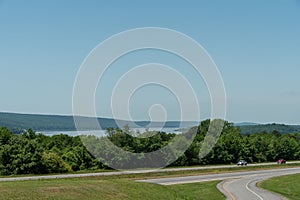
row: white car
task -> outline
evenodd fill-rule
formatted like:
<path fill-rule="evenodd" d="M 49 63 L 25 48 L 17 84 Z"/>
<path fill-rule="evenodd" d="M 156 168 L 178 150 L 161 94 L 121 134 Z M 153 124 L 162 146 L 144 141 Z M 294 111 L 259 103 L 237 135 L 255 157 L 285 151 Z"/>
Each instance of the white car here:
<path fill-rule="evenodd" d="M 240 166 L 247 166 L 247 162 L 245 160 L 241 160 L 239 161 L 238 161 L 237 165 Z"/>

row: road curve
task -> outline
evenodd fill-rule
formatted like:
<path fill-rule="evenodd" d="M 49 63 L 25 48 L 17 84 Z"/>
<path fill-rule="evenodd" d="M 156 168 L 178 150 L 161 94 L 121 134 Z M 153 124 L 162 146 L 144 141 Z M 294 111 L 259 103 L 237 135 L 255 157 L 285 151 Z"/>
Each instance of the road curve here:
<path fill-rule="evenodd" d="M 140 182 L 157 183 L 155 184 L 168 185 L 179 184 L 201 182 L 219 180 L 225 180 L 218 185 L 218 189 L 225 194 L 227 200 L 231 199 L 234 200 L 282 200 L 286 198 L 262 189 L 255 186 L 260 181 L 273 177 L 278 176 L 300 173 L 300 167 L 296 167 L 294 168 L 275 169 L 269 170 L 261 170 L 242 172 L 224 173 L 218 174 L 214 174 L 195 176 L 178 177 L 168 178 L 152 179 L 144 180 L 140 180 Z"/>
<path fill-rule="evenodd" d="M 249 200 L 283 200 L 287 199 L 279 195 L 262 189 L 256 186 L 258 182 L 274 177 L 279 176 L 287 175 L 291 174 L 300 173 L 300 169 L 298 168 L 287 168 L 289 169 L 284 169 L 265 171 L 265 173 L 259 174 L 254 174 L 248 177 L 237 178 L 237 179 L 226 180 L 222 182 L 218 185 L 218 189 L 225 194 L 227 198 L 225 199 L 229 200 L 231 199 L 234 200 L 238 199 Z"/>

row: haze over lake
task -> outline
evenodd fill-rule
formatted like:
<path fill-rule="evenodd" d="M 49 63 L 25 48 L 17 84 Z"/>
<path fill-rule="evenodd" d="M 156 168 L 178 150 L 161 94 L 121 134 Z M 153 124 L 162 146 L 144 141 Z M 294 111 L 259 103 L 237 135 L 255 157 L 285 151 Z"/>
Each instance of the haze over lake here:
<path fill-rule="evenodd" d="M 55 131 L 39 131 L 37 132 L 49 136 L 61 134 L 65 134 L 70 136 L 85 135 L 93 135 L 101 137 L 101 136 L 105 136 L 105 135 L 107 131 L 105 130 L 96 130 L 78 131 L 61 131 L 59 130 Z M 147 131 L 160 131 L 168 133 L 175 133 L 177 134 L 182 132 L 178 129 L 180 128 L 164 128 L 156 127 L 158 128 L 153 127 L 155 128 L 132 128 L 130 129 L 131 131 L 143 133 Z"/>

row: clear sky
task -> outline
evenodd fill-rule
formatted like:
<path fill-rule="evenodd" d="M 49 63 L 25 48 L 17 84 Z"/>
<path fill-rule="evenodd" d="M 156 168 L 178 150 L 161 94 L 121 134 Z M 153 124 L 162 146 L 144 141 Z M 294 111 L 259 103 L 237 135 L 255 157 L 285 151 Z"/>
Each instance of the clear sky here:
<path fill-rule="evenodd" d="M 70 0 L 32 1 L 0 0 L 0 67 L 1 71 L 0 86 L 1 95 L 0 100 L 0 111 L 28 113 L 61 114 L 72 114 L 72 93 L 74 81 L 78 70 L 84 59 L 95 46 L 110 36 L 129 29 L 141 27 L 162 27 L 177 30 L 193 38 L 205 48 L 218 66 L 224 81 L 228 100 L 227 105 L 227 120 L 237 122 L 247 121 L 264 123 L 271 122 L 294 124 L 300 124 L 300 20 L 300 1 L 294 0 L 258 0 L 244 1 L 236 0 L 220 1 L 214 0 L 192 1 L 160 0 L 142 1 L 138 0 L 124 1 L 74 1 Z M 157 93 L 150 93 L 150 97 L 135 94 L 136 98 L 132 107 L 132 116 L 136 119 L 147 119 L 148 113 L 142 109 L 147 108 L 157 100 L 171 102 L 168 95 L 156 87 Z M 105 93 L 100 91 L 97 95 L 98 108 L 97 115 L 104 117 L 111 117 Z M 170 114 L 167 119 L 177 119 L 171 114 L 177 112 L 176 101 L 169 104 Z M 141 61 L 152 61 L 154 52 L 144 52 Z M 203 106 L 203 117 L 209 116 L 209 102 Z M 108 90 L 114 85 L 108 81 L 99 87 Z M 165 59 L 164 54 L 159 53 L 154 60 Z M 118 74 L 117 67 L 112 74 Z M 123 62 L 127 64 L 131 62 L 125 59 Z M 148 91 L 156 91 L 149 86 Z M 174 57 L 172 63 L 178 63 Z M 154 95 L 159 94 L 159 99 Z M 201 96 L 200 91 L 197 95 Z"/>

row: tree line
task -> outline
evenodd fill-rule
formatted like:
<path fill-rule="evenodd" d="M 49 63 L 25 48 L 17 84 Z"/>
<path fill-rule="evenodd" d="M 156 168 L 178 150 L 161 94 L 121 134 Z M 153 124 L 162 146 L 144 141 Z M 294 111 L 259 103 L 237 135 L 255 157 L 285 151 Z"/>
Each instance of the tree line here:
<path fill-rule="evenodd" d="M 48 136 L 36 133 L 30 129 L 20 134 L 14 134 L 6 128 L 0 128 L 0 175 L 23 174 L 41 174 L 69 172 L 83 170 L 92 170 L 109 168 L 107 164 L 98 159 L 99 155 L 113 158 L 115 162 L 123 163 L 131 162 L 130 158 L 118 153 L 113 154 L 106 145 L 105 141 L 109 141 L 124 150 L 135 153 L 144 153 L 156 151 L 164 147 L 172 141 L 178 134 L 167 133 L 163 132 L 154 132 L 136 133 L 126 127 L 123 129 L 108 129 L 106 137 L 86 136 L 70 136 L 61 134 L 59 135 Z M 199 126 L 190 129 L 191 132 L 196 131 L 195 137 L 185 152 L 174 162 L 169 165 L 176 166 L 185 166 L 209 164 L 226 164 L 235 163 L 240 159 L 244 159 L 250 162 L 258 162 L 275 161 L 280 158 L 288 160 L 300 160 L 300 134 L 282 134 L 275 130 L 271 133 L 241 134 L 239 127 L 235 127 L 232 123 L 225 122 L 222 132 L 216 144 L 210 152 L 205 157 L 199 157 L 199 153 L 200 149 L 205 148 L 203 141 L 207 133 L 211 120 L 206 120 L 201 122 Z M 187 135 L 182 135 L 182 138 L 177 145 L 184 145 Z M 167 160 L 169 155 L 165 155 Z M 94 152 L 90 150 L 94 148 Z M 91 144 L 95 146 L 88 146 Z"/>

